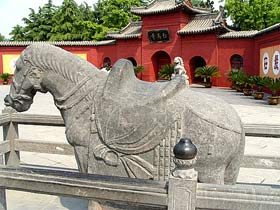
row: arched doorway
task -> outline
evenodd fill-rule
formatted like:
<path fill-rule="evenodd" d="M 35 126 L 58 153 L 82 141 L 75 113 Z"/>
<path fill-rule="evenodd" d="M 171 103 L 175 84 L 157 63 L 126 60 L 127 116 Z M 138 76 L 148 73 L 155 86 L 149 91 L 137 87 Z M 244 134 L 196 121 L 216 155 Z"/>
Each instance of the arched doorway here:
<path fill-rule="evenodd" d="M 102 68 L 110 68 L 111 66 L 111 59 L 109 57 L 105 57 L 103 60 L 103 64 Z"/>
<path fill-rule="evenodd" d="M 233 69 L 243 69 L 243 60 L 242 56 L 238 55 L 239 54 L 236 54 L 232 55 L 230 59 L 231 67 Z"/>
<path fill-rule="evenodd" d="M 152 60 L 155 76 L 155 80 L 159 79 L 158 78 L 158 73 L 160 69 L 162 66 L 167 64 L 171 64 L 171 59 L 167 52 L 161 51 L 159 51 L 157 52 L 152 56 Z"/>
<path fill-rule="evenodd" d="M 128 57 L 127 59 L 131 61 L 134 67 L 138 66 L 137 65 L 137 64 L 136 60 L 132 57 Z"/>
<path fill-rule="evenodd" d="M 191 82 L 192 83 L 202 83 L 203 81 L 203 79 L 199 77 L 195 77 L 195 70 L 197 67 L 201 67 L 206 65 L 206 62 L 203 57 L 199 56 L 194 56 L 196 57 L 191 58 L 189 65 L 190 66 L 190 70 L 191 76 L 190 74 Z"/>

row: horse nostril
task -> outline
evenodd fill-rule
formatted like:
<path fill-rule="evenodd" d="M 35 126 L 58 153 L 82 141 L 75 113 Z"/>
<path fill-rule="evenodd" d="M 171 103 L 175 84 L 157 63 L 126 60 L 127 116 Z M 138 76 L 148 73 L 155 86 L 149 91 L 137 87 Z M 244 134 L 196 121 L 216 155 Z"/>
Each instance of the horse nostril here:
<path fill-rule="evenodd" d="M 4 101 L 6 106 L 11 106 L 13 102 L 11 97 L 9 96 L 11 95 L 6 95 L 6 98 L 5 96 Z"/>

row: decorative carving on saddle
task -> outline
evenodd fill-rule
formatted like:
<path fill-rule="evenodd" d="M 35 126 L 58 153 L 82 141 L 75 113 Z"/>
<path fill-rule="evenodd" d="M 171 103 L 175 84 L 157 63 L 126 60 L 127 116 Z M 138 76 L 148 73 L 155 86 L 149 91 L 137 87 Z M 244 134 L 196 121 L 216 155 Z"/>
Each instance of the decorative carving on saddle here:
<path fill-rule="evenodd" d="M 95 148 L 94 155 L 98 158 L 102 159 L 107 165 L 116 166 L 121 162 L 128 171 L 129 176 L 133 175 L 133 167 L 144 167 L 148 174 L 153 174 L 153 165 L 143 159 L 138 155 L 152 150 L 166 137 L 168 132 L 176 119 L 168 109 L 167 101 L 171 98 L 181 89 L 185 87 L 185 81 L 181 78 L 177 78 L 168 83 L 151 83 L 138 80 L 135 76 L 133 71 L 133 67 L 129 61 L 122 59 L 117 62 L 109 74 L 103 90 L 101 92 L 95 105 L 95 121 L 102 144 Z"/>

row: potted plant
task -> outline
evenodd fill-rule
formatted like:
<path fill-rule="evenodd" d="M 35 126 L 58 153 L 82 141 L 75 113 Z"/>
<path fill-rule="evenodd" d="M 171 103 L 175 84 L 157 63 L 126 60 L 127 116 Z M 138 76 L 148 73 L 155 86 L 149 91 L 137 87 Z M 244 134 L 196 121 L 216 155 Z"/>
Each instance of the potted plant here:
<path fill-rule="evenodd" d="M 268 97 L 268 104 L 271 105 L 277 105 L 279 102 L 279 97 L 276 92 L 280 90 L 280 78 L 274 78 L 268 77 L 267 80 L 266 88 L 267 87 L 269 88 L 271 92 L 271 96 Z"/>
<path fill-rule="evenodd" d="M 258 100 L 259 100 L 263 99 L 264 95 L 264 91 L 263 90 L 266 85 L 268 80 L 267 77 L 255 76 L 253 76 L 252 79 L 254 85 L 257 89 L 254 94 L 254 98 Z"/>
<path fill-rule="evenodd" d="M 232 83 L 231 87 L 232 89 L 236 89 L 236 84 L 238 75 L 241 70 L 237 69 L 231 69 L 227 74 L 228 78 L 226 79 Z"/>
<path fill-rule="evenodd" d="M 134 71 L 136 75 L 139 73 L 143 72 L 144 70 L 144 66 L 136 66 L 135 68 L 134 66 Z"/>
<path fill-rule="evenodd" d="M 243 94 L 246 96 L 251 96 L 253 92 L 253 83 L 254 85 L 253 80 L 253 76 L 250 76 L 246 74 L 246 77 L 244 77 L 244 81 Z"/>
<path fill-rule="evenodd" d="M 213 77 L 218 77 L 220 76 L 219 71 L 217 66 L 203 66 L 195 69 L 195 77 L 199 77 L 203 78 L 204 82 L 204 86 L 207 88 L 211 88 L 212 86 L 212 81 L 211 81 Z"/>
<path fill-rule="evenodd" d="M 239 92 L 243 92 L 243 90 L 245 87 L 246 81 L 248 77 L 246 73 L 242 70 L 238 70 L 235 76 L 235 89 Z"/>
<path fill-rule="evenodd" d="M 4 73 L 0 74 L 0 80 L 4 81 L 3 82 L 3 85 L 7 85 L 9 82 L 9 81 L 12 77 L 12 75 L 8 73 Z"/>
<path fill-rule="evenodd" d="M 139 65 L 141 66 L 135 66 L 134 68 L 134 72 L 136 76 L 140 79 L 141 79 L 141 74 L 144 70 L 144 66 Z"/>
<path fill-rule="evenodd" d="M 163 65 L 160 69 L 158 75 L 159 73 L 159 80 L 171 80 L 171 77 L 174 72 L 174 64 L 167 64 Z"/>

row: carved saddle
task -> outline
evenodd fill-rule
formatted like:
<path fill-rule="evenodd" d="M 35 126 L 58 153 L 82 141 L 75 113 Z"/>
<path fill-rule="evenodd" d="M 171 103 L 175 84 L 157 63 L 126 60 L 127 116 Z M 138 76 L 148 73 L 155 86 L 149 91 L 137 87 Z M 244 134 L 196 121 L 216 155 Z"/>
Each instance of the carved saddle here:
<path fill-rule="evenodd" d="M 108 77 L 103 89 L 99 94 L 95 103 L 96 122 L 98 131 L 102 142 L 109 148 L 120 153 L 130 155 L 138 154 L 152 150 L 155 146 L 159 144 L 166 134 L 169 127 L 174 121 L 174 117 L 172 114 L 172 110 L 168 110 L 167 104 L 172 103 L 172 97 L 181 89 L 186 87 L 183 77 L 178 77 L 169 82 L 158 82 L 152 83 L 139 80 L 135 77 L 133 67 L 130 61 L 121 58 L 113 67 Z"/>

